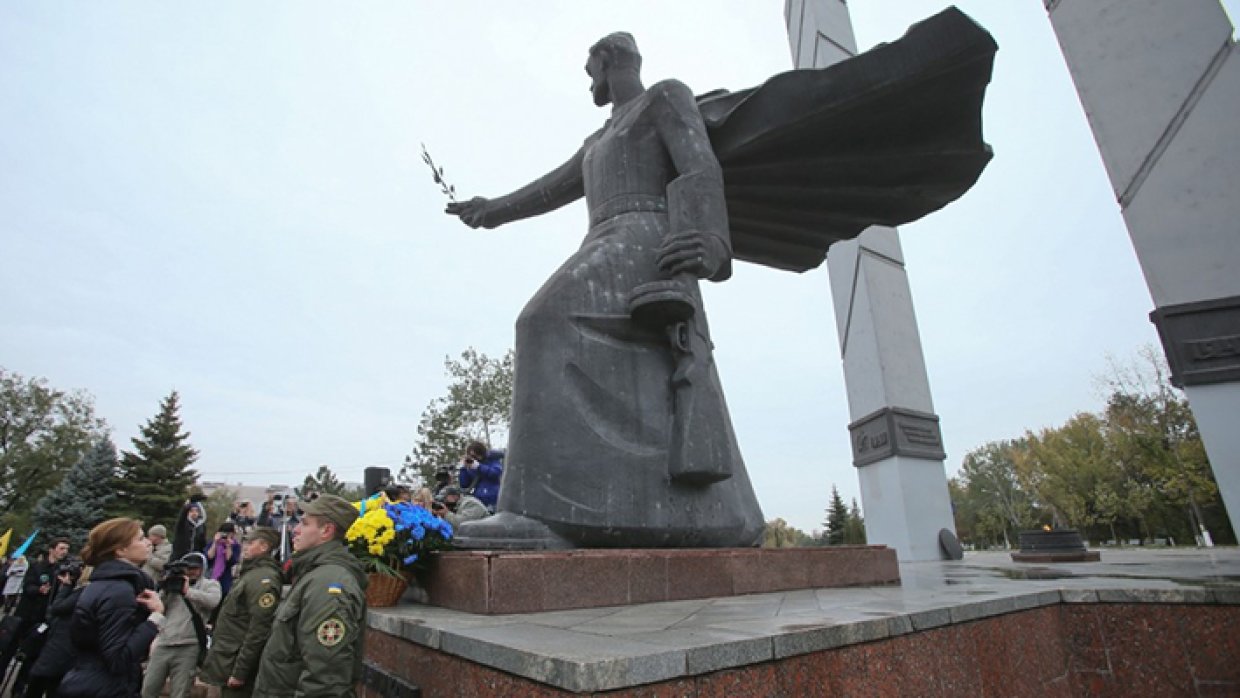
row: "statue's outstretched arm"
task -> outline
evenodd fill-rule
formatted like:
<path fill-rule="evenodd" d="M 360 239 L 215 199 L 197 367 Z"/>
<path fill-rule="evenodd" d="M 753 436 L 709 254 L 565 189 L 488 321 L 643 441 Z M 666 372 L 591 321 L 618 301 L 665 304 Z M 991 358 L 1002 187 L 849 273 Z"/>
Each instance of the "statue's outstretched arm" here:
<path fill-rule="evenodd" d="M 585 149 L 579 149 L 575 155 L 562 165 L 539 179 L 507 195 L 494 199 L 476 197 L 468 201 L 450 203 L 445 210 L 447 214 L 459 216 L 470 227 L 494 228 L 510 222 L 543 214 L 559 208 L 584 196 L 582 165 Z"/>
<path fill-rule="evenodd" d="M 660 250 L 659 266 L 670 276 L 686 273 L 715 281 L 723 281 L 730 277 L 732 252 L 727 217 L 722 170 L 715 155 L 693 93 L 681 81 L 667 80 L 652 86 L 660 111 L 656 121 L 660 137 L 672 161 L 677 176 L 668 186 L 670 233 Z"/>

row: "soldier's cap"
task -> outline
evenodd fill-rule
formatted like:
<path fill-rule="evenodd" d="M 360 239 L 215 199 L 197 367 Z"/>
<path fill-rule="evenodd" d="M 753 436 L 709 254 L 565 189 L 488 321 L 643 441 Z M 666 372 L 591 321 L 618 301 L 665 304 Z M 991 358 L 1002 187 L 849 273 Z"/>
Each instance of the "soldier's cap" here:
<path fill-rule="evenodd" d="M 280 538 L 279 531 L 273 528 L 267 527 L 252 527 L 244 537 L 245 541 L 261 540 L 266 542 L 272 550 L 279 546 Z"/>
<path fill-rule="evenodd" d="M 305 502 L 301 507 L 303 514 L 323 517 L 335 524 L 343 531 L 347 531 L 359 516 L 359 511 L 355 506 L 339 496 L 324 494 L 312 501 Z"/>

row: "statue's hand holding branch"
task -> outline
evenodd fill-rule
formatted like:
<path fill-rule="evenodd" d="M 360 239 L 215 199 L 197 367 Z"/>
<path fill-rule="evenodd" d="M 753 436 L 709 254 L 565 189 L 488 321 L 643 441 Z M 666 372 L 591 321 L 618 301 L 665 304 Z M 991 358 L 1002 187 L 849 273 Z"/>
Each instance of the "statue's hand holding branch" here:
<path fill-rule="evenodd" d="M 475 197 L 467 201 L 461 202 L 450 202 L 445 209 L 445 213 L 457 216 L 467 225 L 472 228 L 484 227 L 489 229 L 497 227 L 499 223 L 495 218 L 491 200 L 484 197 Z"/>
<path fill-rule="evenodd" d="M 694 230 L 690 230 L 667 237 L 659 251 L 658 265 L 661 270 L 670 277 L 685 273 L 704 279 L 713 278 L 728 260 L 729 254 L 726 244 L 717 236 Z"/>

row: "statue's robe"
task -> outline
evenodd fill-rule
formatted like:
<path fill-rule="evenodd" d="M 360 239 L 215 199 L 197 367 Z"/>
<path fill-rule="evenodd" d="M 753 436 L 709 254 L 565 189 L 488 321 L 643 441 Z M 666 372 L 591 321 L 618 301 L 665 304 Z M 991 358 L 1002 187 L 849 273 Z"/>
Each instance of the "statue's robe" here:
<path fill-rule="evenodd" d="M 497 510 L 535 518 L 578 547 L 715 547 L 755 545 L 761 538 L 763 519 L 740 454 L 709 349 L 697 359 L 708 366 L 693 388 L 695 410 L 706 417 L 712 447 L 706 450 L 731 477 L 707 486 L 679 484 L 668 477 L 675 400 L 670 386 L 676 363 L 665 332 L 636 323 L 629 315 L 630 295 L 641 285 L 662 279 L 657 263 L 658 251 L 669 231 L 666 191 L 670 180 L 696 174 L 679 171 L 665 144 L 664 138 L 696 139 L 709 152 L 703 124 L 686 87 L 672 80 L 654 85 L 615 112 L 605 127 L 586 141 L 581 173 L 591 224 L 581 248 L 556 271 L 524 308 L 517 323 L 514 399 L 508 452 Z M 694 329 L 710 344 L 697 281 L 686 286 L 698 311 Z M 722 210 L 714 219 L 727 220 Z"/>

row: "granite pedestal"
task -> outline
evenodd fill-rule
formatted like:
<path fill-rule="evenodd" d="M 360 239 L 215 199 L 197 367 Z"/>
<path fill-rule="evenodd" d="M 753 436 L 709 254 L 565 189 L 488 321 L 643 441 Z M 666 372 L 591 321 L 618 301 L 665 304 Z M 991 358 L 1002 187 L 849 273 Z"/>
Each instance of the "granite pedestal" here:
<path fill-rule="evenodd" d="M 556 696 L 577 694 L 619 696 L 726 696 L 895 695 L 952 696 L 1240 695 L 1240 550 L 1216 548 L 1212 550 L 1108 551 L 1101 562 L 1044 566 L 1013 563 L 1004 552 L 968 553 L 962 562 L 901 563 L 899 586 L 802 590 L 525 614 L 483 615 L 421 605 L 370 610 L 365 662 L 374 685 L 417 684 L 423 696 Z M 362 698 L 385 694 L 364 688 Z"/>
<path fill-rule="evenodd" d="M 895 550 L 883 546 L 836 546 L 827 548 L 649 549 L 598 549 L 559 551 L 469 551 L 438 554 L 424 583 L 432 605 L 480 614 L 528 613 L 731 596 L 802 589 L 898 584 L 900 579 Z"/>

